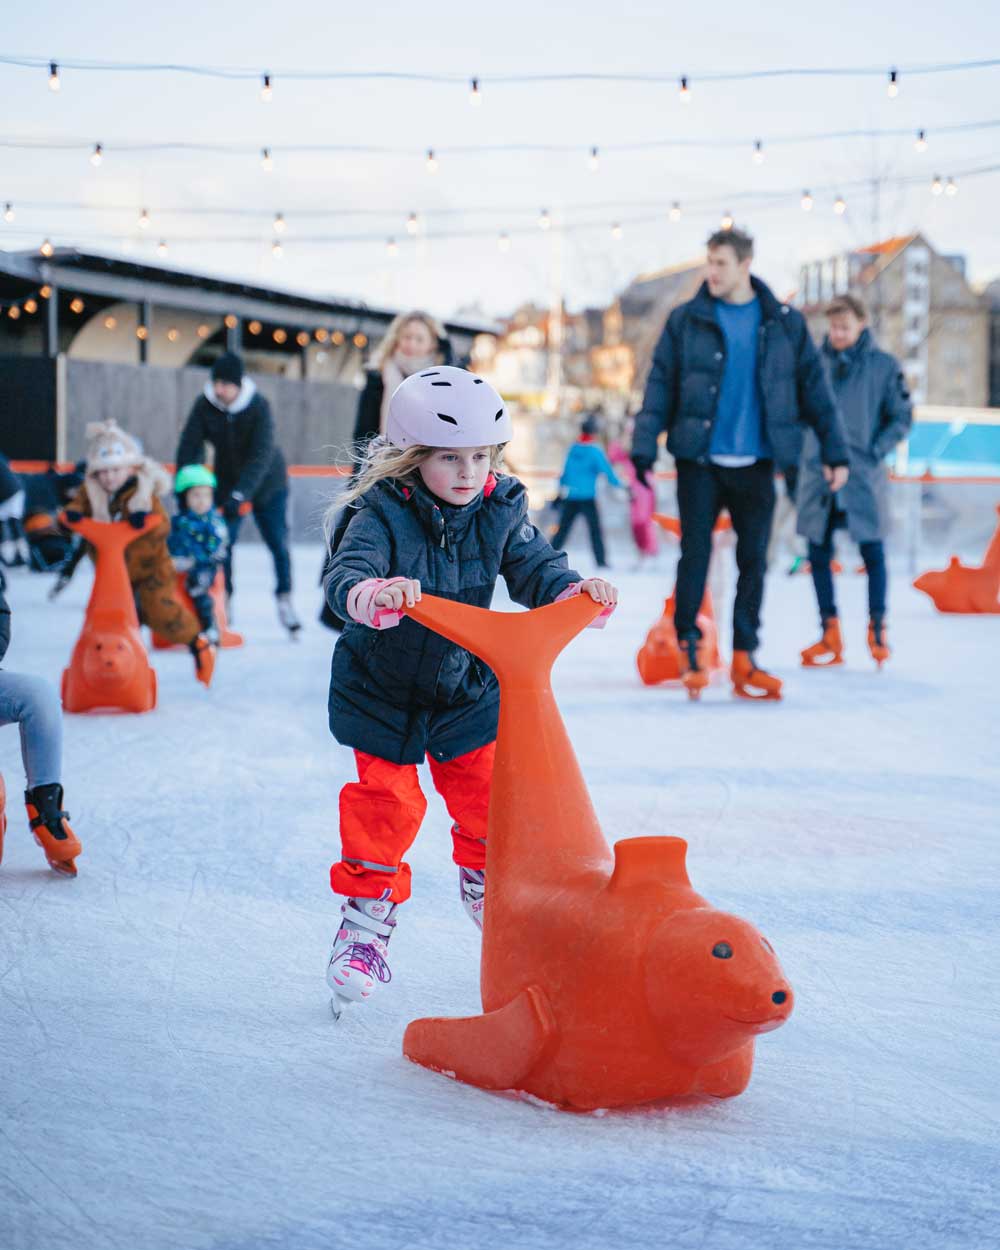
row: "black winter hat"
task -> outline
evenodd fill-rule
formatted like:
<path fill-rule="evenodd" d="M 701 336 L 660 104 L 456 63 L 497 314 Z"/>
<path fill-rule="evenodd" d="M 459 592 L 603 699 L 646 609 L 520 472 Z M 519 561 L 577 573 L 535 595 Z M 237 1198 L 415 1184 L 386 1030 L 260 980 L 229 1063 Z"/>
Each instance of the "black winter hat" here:
<path fill-rule="evenodd" d="M 243 361 L 239 355 L 231 352 L 224 352 L 213 364 L 211 370 L 211 381 L 219 381 L 232 383 L 238 386 L 242 384 L 244 373 Z"/>
<path fill-rule="evenodd" d="M 581 424 L 580 430 L 582 434 L 587 435 L 594 436 L 598 434 L 601 427 L 601 423 L 599 415 L 595 413 L 591 413 L 586 416 Z"/>

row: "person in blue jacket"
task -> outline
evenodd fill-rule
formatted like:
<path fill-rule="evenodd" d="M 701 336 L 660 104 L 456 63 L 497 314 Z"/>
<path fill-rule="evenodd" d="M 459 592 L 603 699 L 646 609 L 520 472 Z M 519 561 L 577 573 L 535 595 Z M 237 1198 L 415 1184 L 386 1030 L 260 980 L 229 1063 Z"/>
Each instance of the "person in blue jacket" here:
<path fill-rule="evenodd" d="M 560 487 L 563 492 L 560 523 L 552 541 L 555 548 L 561 550 L 577 517 L 582 515 L 587 523 L 596 564 L 601 568 L 607 567 L 606 553 L 596 499 L 597 483 L 602 475 L 614 486 L 623 490 L 628 488 L 617 476 L 605 452 L 595 440 L 599 427 L 597 415 L 591 414 L 582 422 L 578 441 L 569 449 L 560 480 Z"/>

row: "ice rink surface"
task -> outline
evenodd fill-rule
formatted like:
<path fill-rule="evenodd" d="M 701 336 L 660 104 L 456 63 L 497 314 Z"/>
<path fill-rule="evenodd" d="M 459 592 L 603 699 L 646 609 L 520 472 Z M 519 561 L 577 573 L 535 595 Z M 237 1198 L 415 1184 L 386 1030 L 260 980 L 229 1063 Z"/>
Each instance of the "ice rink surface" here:
<path fill-rule="evenodd" d="M 0 731 L 10 822 L 0 878 L 0 1250 L 503 1250 L 648 1246 L 713 1250 L 986 1250 L 1000 1243 L 1000 1007 L 1000 618 L 944 618 L 897 573 L 891 588 L 892 665 L 878 675 L 864 648 L 864 579 L 839 579 L 848 664 L 835 672 L 802 672 L 797 651 L 817 636 L 809 579 L 770 578 L 760 659 L 786 679 L 786 701 L 757 707 L 730 698 L 728 683 L 713 685 L 697 706 L 673 690 L 641 687 L 633 658 L 672 581 L 670 556 L 654 571 L 614 571 L 623 602 L 607 630 L 581 635 L 557 663 L 554 686 L 608 840 L 649 833 L 684 836 L 693 886 L 718 906 L 752 919 L 773 942 L 798 998 L 790 1023 L 759 1040 L 752 1085 L 735 1100 L 579 1117 L 464 1087 L 404 1062 L 400 1037 L 412 1017 L 478 1011 L 478 936 L 458 901 L 446 813 L 435 796 L 412 856 L 415 890 L 392 941 L 393 981 L 371 1002 L 332 1021 L 322 972 L 337 913 L 327 869 L 338 853 L 337 790 L 351 775 L 351 754 L 330 739 L 325 716 L 332 636 L 316 622 L 318 549 L 296 550 L 297 604 L 307 627 L 293 646 L 275 622 L 265 552 L 240 546 L 236 626 L 249 637 L 244 651 L 222 653 L 210 693 L 195 684 L 187 654 L 157 654 L 160 704 L 152 715 L 67 718 L 66 804 L 84 846 L 76 881 L 52 875 L 25 827 L 16 730 Z M 45 601 L 46 579 L 20 572 L 11 578 L 14 638 L 4 667 L 59 677 L 79 628 L 90 575 L 85 571 L 54 606 Z M 615 995 L 615 968 L 594 968 Z"/>

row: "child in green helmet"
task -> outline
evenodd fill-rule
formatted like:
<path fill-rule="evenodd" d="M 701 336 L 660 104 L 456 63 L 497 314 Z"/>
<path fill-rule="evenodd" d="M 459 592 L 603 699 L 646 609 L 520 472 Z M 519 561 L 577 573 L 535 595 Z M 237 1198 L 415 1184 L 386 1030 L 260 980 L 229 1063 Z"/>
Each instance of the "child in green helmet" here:
<path fill-rule="evenodd" d="M 215 474 L 204 465 L 187 465 L 178 470 L 174 487 L 179 509 L 172 521 L 168 546 L 177 571 L 185 573 L 186 588 L 204 632 L 213 645 L 218 645 L 219 633 L 210 592 L 218 571 L 222 568 L 229 542 L 227 529 L 222 519 L 214 510 Z"/>

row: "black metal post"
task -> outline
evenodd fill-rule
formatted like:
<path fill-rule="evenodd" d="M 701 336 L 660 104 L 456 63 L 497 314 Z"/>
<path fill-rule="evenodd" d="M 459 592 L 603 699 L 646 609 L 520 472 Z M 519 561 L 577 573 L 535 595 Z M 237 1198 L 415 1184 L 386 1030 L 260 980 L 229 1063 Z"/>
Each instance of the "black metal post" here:
<path fill-rule="evenodd" d="M 242 346 L 242 320 L 236 317 L 235 324 L 226 326 L 226 350 L 240 355 Z"/>
<path fill-rule="evenodd" d="M 44 321 L 43 354 L 50 359 L 56 358 L 59 350 L 59 312 L 58 308 L 59 290 L 55 285 L 50 283 L 50 293 L 45 311 Z"/>
<path fill-rule="evenodd" d="M 153 309 L 152 304 L 147 298 L 139 303 L 139 314 L 140 326 L 145 328 L 145 335 L 139 338 L 139 363 L 143 365 L 148 364 L 149 352 L 149 341 L 152 334 L 153 324 Z"/>

